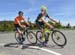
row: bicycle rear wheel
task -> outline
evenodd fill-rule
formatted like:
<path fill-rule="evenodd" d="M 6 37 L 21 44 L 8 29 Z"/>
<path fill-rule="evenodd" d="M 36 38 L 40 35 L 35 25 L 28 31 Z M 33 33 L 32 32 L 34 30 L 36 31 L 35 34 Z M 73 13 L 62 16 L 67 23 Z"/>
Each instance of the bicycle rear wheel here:
<path fill-rule="evenodd" d="M 20 42 L 18 38 L 19 36 L 18 32 L 15 32 L 15 38 L 18 43 Z"/>
<path fill-rule="evenodd" d="M 20 38 L 18 32 L 15 32 L 15 38 L 17 42 L 21 44 L 22 43 L 25 41 L 25 37 L 24 39 L 23 36 L 20 36 Z"/>
<path fill-rule="evenodd" d="M 35 33 L 34 33 L 31 31 L 29 31 L 27 35 L 27 37 L 28 41 L 32 44 L 36 44 L 37 42 L 36 36 Z"/>
<path fill-rule="evenodd" d="M 53 30 L 52 34 L 51 34 L 53 42 L 57 45 L 60 46 L 65 46 L 67 42 L 67 40 L 64 34 L 61 32 L 57 30 Z"/>

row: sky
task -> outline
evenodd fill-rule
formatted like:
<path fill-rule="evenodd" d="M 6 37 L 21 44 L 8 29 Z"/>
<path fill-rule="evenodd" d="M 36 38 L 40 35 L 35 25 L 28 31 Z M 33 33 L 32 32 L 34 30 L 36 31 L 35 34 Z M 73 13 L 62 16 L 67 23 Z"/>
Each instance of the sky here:
<path fill-rule="evenodd" d="M 48 8 L 48 11 L 47 12 L 51 18 L 55 19 L 57 21 L 61 20 L 60 21 L 62 25 L 67 25 L 69 23 L 73 26 L 75 26 L 75 0 L 0 0 L 0 21 L 5 20 L 14 20 L 14 18 L 18 15 L 18 11 L 23 11 L 24 12 L 24 16 L 27 20 L 28 17 L 30 17 L 30 21 L 33 22 L 35 21 L 37 17 L 40 12 L 41 6 L 44 5 Z"/>

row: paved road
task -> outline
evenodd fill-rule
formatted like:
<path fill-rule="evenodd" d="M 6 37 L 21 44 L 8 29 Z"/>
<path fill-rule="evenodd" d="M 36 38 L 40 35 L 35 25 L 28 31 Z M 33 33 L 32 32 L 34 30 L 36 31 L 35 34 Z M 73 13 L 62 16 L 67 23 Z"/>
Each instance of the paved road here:
<path fill-rule="evenodd" d="M 10 32 L 12 33 L 0 33 L 0 55 L 75 55 L 75 30 L 62 30 L 62 32 L 66 35 L 68 43 L 67 44 L 64 48 L 60 48 L 60 47 L 55 45 L 50 39 L 49 43 L 50 42 L 48 47 L 42 47 L 42 48 L 38 46 L 30 46 L 29 48 L 21 49 L 22 46 L 17 47 L 17 45 L 16 43 L 15 45 L 16 41 L 14 38 L 14 33 Z M 10 43 L 14 43 L 12 44 L 10 45 L 12 46 L 4 47 L 5 44 L 9 44 Z M 25 43 L 27 44 L 28 43 L 27 39 Z"/>

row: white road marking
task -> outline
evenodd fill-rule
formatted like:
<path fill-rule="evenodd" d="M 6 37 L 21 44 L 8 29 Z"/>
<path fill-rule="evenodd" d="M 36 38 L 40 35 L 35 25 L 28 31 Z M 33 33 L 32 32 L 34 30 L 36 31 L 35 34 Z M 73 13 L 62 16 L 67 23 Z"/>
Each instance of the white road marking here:
<path fill-rule="evenodd" d="M 7 55 L 5 54 L 10 55 L 9 53 L 2 51 L 4 52 L 0 52 L 0 55 Z"/>
<path fill-rule="evenodd" d="M 62 55 L 62 54 L 55 52 L 54 51 L 43 48 L 42 48 L 35 46 L 30 46 L 30 48 L 34 48 L 39 49 L 45 51 L 49 53 L 51 53 L 55 55 Z"/>
<path fill-rule="evenodd" d="M 45 48 L 41 48 L 36 46 L 29 46 L 29 48 L 34 48 L 39 49 L 43 51 L 45 51 L 49 53 L 51 53 L 55 55 L 63 55 L 61 54 L 56 52 Z M 6 44 L 0 44 L 0 46 L 4 46 Z"/>
<path fill-rule="evenodd" d="M 6 44 L 2 44 L 1 42 L 0 46 L 4 46 Z"/>

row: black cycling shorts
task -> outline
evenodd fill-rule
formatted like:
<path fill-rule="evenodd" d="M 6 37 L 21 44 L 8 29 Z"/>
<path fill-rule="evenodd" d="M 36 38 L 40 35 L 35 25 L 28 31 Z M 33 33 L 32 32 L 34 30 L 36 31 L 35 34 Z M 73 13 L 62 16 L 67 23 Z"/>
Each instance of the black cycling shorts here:
<path fill-rule="evenodd" d="M 42 22 L 38 22 L 40 21 L 36 22 L 36 23 L 39 29 L 40 27 L 40 29 L 44 28 L 44 23 Z"/>
<path fill-rule="evenodd" d="M 16 29 L 16 31 L 20 30 L 21 27 L 17 24 L 14 24 L 14 25 Z"/>

